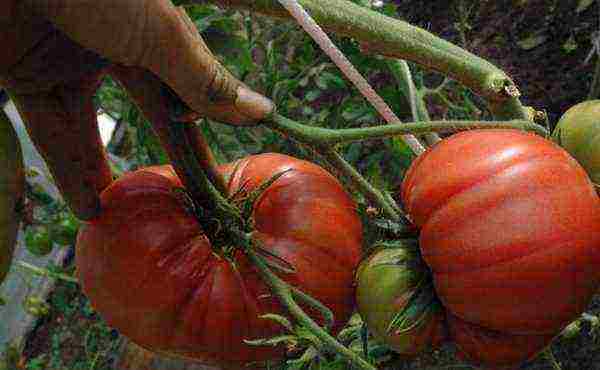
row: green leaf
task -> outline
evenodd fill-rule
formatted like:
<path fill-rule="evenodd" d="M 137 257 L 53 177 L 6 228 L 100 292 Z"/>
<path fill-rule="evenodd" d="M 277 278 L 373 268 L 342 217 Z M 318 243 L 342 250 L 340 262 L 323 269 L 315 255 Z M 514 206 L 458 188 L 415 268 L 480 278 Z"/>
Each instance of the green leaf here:
<path fill-rule="evenodd" d="M 320 89 L 325 90 L 332 88 L 337 89 L 342 89 L 346 88 L 346 84 L 343 78 L 339 76 L 329 72 L 322 72 L 317 78 L 315 82 Z"/>
<path fill-rule="evenodd" d="M 547 38 L 548 38 L 547 35 L 541 34 L 535 34 L 523 39 L 518 41 L 517 44 L 522 48 L 520 49 L 529 50 L 535 48 L 541 45 L 546 42 Z"/>
<path fill-rule="evenodd" d="M 314 101 L 320 97 L 322 93 L 322 91 L 318 90 L 310 90 L 305 94 L 304 99 L 309 102 L 313 102 Z"/>

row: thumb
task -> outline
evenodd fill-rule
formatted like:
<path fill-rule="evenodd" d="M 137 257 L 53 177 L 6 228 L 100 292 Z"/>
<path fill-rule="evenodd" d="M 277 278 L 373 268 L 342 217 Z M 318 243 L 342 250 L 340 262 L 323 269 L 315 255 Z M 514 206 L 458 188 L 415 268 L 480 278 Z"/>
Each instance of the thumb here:
<path fill-rule="evenodd" d="M 271 112 L 274 107 L 269 99 L 253 91 L 230 74 L 216 59 L 204 42 L 190 19 L 182 8 L 177 8 L 168 0 L 24 0 L 22 4 L 39 16 L 45 17 L 76 42 L 119 64 L 140 67 L 150 70 L 174 90 L 194 111 L 219 121 L 238 125 L 255 124 Z"/>

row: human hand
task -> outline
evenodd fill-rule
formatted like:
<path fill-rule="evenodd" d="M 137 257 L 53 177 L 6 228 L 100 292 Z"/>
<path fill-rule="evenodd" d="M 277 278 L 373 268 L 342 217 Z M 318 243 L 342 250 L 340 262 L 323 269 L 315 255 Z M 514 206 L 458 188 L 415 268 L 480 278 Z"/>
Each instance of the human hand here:
<path fill-rule="evenodd" d="M 195 112 L 214 119 L 236 125 L 255 124 L 273 109 L 272 103 L 261 95 L 254 92 L 232 76 L 217 62 L 184 12 L 166 0 L 10 0 L 0 11 L 0 40 L 4 46 L 0 61 L 0 84 L 8 90 L 26 121 L 28 130 L 35 144 L 42 153 L 64 198 L 79 218 L 85 220 L 93 218 L 99 210 L 99 194 L 112 180 L 98 132 L 92 97 L 105 73 L 110 73 L 116 64 L 122 75 L 128 69 L 149 71 L 167 85 Z M 135 87 L 135 73 L 128 78 L 128 87 Z M 144 114 L 151 116 L 155 108 L 146 106 Z"/>

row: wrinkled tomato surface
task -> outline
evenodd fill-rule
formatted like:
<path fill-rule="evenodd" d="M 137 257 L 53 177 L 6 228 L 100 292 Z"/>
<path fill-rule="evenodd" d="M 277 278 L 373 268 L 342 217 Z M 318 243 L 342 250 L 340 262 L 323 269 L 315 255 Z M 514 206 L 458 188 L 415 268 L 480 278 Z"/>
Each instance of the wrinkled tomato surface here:
<path fill-rule="evenodd" d="M 247 346 L 242 340 L 270 337 L 282 332 L 282 328 L 258 316 L 268 313 L 284 313 L 243 252 L 238 250 L 230 260 L 213 251 L 197 220 L 187 211 L 174 189 L 183 187 L 170 166 L 147 168 L 125 175 L 102 192 L 102 212 L 100 217 L 86 224 L 78 235 L 76 262 L 83 288 L 93 305 L 108 323 L 142 346 L 159 352 L 227 366 L 277 358 L 282 355 L 282 348 Z M 346 322 L 352 312 L 354 299 L 353 274 L 361 258 L 362 227 L 353 201 L 334 177 L 317 165 L 280 154 L 262 154 L 246 158 L 221 168 L 229 178 L 229 192 L 234 195 L 243 187 L 245 192 L 251 191 L 280 172 L 290 170 L 268 187 L 254 205 L 253 216 L 256 228 L 265 248 L 283 259 L 297 271 L 293 274 L 279 274 L 287 281 L 322 302 L 334 312 L 337 330 Z"/>
<path fill-rule="evenodd" d="M 450 330 L 457 345 L 473 360 L 494 366 L 500 359 L 491 351 L 487 352 L 478 350 L 484 343 L 476 328 L 481 327 L 494 332 L 497 340 L 502 336 L 511 343 L 512 358 L 522 361 L 541 349 L 564 326 L 579 315 L 589 302 L 600 280 L 600 201 L 586 172 L 567 152 L 553 143 L 535 135 L 513 130 L 475 130 L 454 135 L 438 144 L 417 159 L 409 170 L 402 187 L 403 206 L 421 229 L 420 246 L 423 257 L 433 273 L 437 294 L 454 319 L 450 320 Z M 523 342 L 538 343 L 535 347 L 518 345 Z M 514 340 L 514 335 L 526 337 Z M 472 328 L 468 331 L 455 328 Z"/>

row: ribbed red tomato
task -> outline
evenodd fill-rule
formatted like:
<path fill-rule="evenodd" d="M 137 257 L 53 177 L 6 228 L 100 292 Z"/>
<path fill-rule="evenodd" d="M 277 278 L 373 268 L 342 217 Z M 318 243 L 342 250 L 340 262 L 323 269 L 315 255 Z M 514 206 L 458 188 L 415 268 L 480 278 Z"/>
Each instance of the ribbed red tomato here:
<path fill-rule="evenodd" d="M 476 130 L 453 135 L 418 158 L 408 172 L 402 187 L 402 197 L 405 208 L 421 230 L 420 245 L 424 259 L 433 271 L 436 290 L 446 309 L 458 319 L 506 335 L 544 336 L 550 338 L 585 309 L 600 280 L 600 201 L 589 178 L 579 164 L 560 147 L 538 136 L 514 130 Z M 513 358 L 526 359 L 533 351 L 514 340 Z M 467 353 L 471 359 L 485 363 L 501 360 L 481 353 Z M 466 352 L 475 345 L 464 346 L 466 334 L 457 337 L 457 345 Z M 451 335 L 457 325 L 450 322 Z"/>
<path fill-rule="evenodd" d="M 251 347 L 242 340 L 270 337 L 282 331 L 279 326 L 258 317 L 266 313 L 283 313 L 281 308 L 243 252 L 237 251 L 231 261 L 214 252 L 195 218 L 186 211 L 173 189 L 183 186 L 170 167 L 164 166 L 144 169 L 125 175 L 107 188 L 101 195 L 102 211 L 100 216 L 83 227 L 78 236 L 76 261 L 83 289 L 94 306 L 107 322 L 137 343 L 152 350 L 191 358 L 203 362 L 230 366 L 276 358 L 282 355 L 282 348 Z M 337 330 L 346 322 L 353 309 L 353 273 L 361 258 L 362 227 L 353 202 L 336 179 L 317 165 L 280 154 L 265 154 L 249 157 L 221 169 L 229 175 L 229 189 L 233 195 L 242 187 L 250 192 L 279 172 L 290 170 L 272 184 L 255 203 L 253 214 L 256 229 L 265 247 L 282 258 L 295 268 L 295 274 L 281 274 L 285 280 L 319 300 L 334 312 Z"/>

